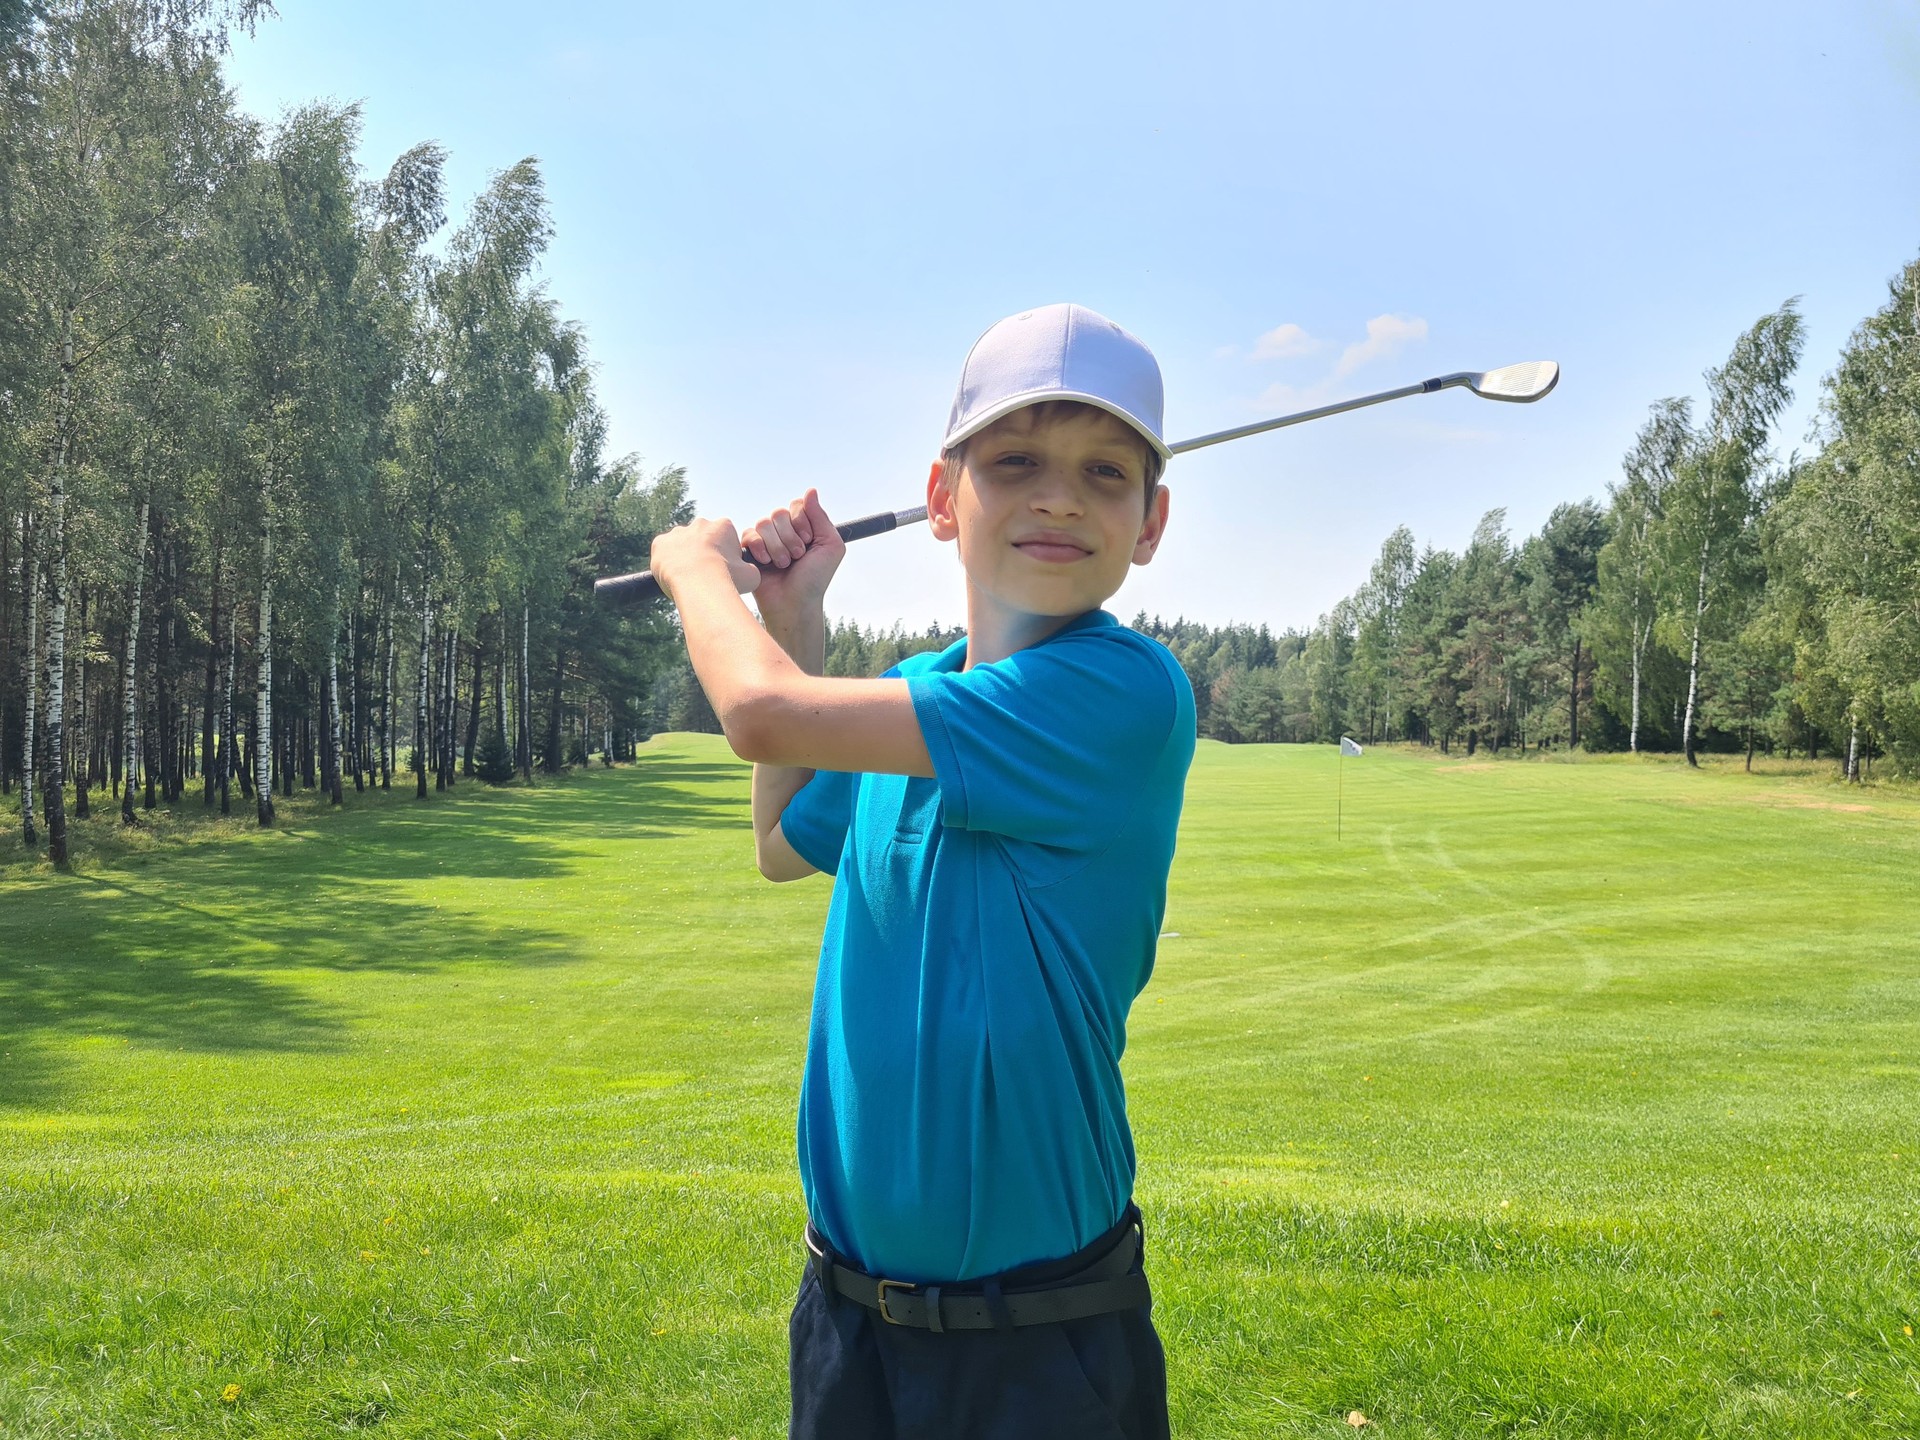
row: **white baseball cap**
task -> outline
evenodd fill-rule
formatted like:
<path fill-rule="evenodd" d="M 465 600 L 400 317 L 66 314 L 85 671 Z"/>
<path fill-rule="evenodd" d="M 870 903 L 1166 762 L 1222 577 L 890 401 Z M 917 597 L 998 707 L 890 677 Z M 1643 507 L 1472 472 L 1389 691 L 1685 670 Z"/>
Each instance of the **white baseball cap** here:
<path fill-rule="evenodd" d="M 1162 436 L 1164 396 L 1160 369 L 1151 351 L 1138 339 L 1095 311 L 1074 304 L 1054 304 L 1015 314 L 994 324 L 976 341 L 965 362 L 942 449 L 950 449 L 1012 411 L 1048 400 L 1075 400 L 1101 408 L 1135 428 L 1165 461 L 1172 455 Z"/>

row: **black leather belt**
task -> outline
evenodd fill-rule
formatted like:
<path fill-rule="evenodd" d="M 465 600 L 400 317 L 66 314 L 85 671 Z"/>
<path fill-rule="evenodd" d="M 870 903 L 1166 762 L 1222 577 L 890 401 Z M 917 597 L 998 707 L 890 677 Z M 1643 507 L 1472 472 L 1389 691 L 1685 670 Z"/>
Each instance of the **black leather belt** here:
<path fill-rule="evenodd" d="M 1145 1274 L 1134 1269 L 1143 1248 L 1137 1218 L 1114 1246 L 1087 1266 L 1046 1285 L 1005 1287 L 993 1280 L 950 1285 L 923 1285 L 875 1276 L 849 1265 L 819 1242 L 810 1228 L 807 1238 L 811 1264 L 829 1290 L 878 1313 L 887 1323 L 940 1333 L 949 1330 L 983 1330 L 1055 1323 L 1148 1306 L 1152 1297 Z"/>

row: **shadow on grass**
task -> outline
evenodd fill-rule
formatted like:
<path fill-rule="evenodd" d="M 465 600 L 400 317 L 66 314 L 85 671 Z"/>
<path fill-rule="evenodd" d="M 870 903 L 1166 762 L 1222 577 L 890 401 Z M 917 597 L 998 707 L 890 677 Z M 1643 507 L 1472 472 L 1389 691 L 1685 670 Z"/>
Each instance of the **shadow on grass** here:
<path fill-rule="evenodd" d="M 598 844 L 674 836 L 741 821 L 745 794 L 715 793 L 712 781 L 741 776 L 738 767 L 658 755 L 631 769 L 530 789 L 462 787 L 425 805 L 393 794 L 335 814 L 294 806 L 277 833 L 173 845 L 83 866 L 70 876 L 0 869 L 0 1108 L 56 1105 L 68 1087 L 61 1043 L 94 1036 L 158 1048 L 218 1053 L 329 1051 L 346 1046 L 356 1017 L 281 972 L 320 969 L 344 973 L 432 971 L 465 964 L 518 967 L 566 964 L 574 958 L 575 936 L 517 922 L 508 888 L 488 914 L 422 904 L 418 882 L 447 879 L 511 882 L 565 876 Z M 410 882 L 415 893 L 398 898 L 386 887 Z"/>

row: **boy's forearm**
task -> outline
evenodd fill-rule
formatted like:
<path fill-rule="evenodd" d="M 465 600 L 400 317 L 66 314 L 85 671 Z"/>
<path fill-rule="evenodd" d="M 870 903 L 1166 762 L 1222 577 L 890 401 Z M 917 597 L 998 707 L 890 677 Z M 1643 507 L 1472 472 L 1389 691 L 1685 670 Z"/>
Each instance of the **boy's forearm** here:
<path fill-rule="evenodd" d="M 738 598 L 730 569 L 716 551 L 714 564 L 703 561 L 677 569 L 667 583 L 679 610 L 690 659 L 734 752 L 745 759 L 776 766 L 930 776 L 934 771 L 905 680 L 833 679 L 812 672 L 824 668 L 825 622 L 818 601 L 777 609 L 771 633 L 756 622 Z M 782 646 L 790 643 L 807 666 Z"/>
<path fill-rule="evenodd" d="M 760 697 L 824 668 L 824 613 L 781 625 L 782 636 L 756 622 L 742 601 L 724 567 L 708 567 L 677 579 L 673 597 L 679 611 L 689 658 L 712 707 L 731 739 L 738 723 Z M 805 669 L 802 657 L 815 656 L 813 670 Z M 791 653 L 784 642 L 790 642 L 800 653 Z"/>
<path fill-rule="evenodd" d="M 824 607 L 819 603 L 769 611 L 757 625 L 730 585 L 701 574 L 677 594 L 688 651 L 698 677 L 731 742 L 739 749 L 739 714 L 756 695 L 800 676 L 818 676 L 824 673 L 825 628 Z M 770 837 L 793 796 L 813 777 L 813 768 L 755 763 L 751 783 L 751 812 L 758 863 L 769 878 L 794 878 L 775 871 L 796 868 L 790 858 L 770 847 Z"/>
<path fill-rule="evenodd" d="M 764 847 L 790 800 L 814 776 L 812 768 L 755 763 L 752 778 L 752 822 L 764 872 L 768 867 Z M 824 674 L 825 626 L 823 606 L 810 606 L 795 614 L 763 614 L 764 633 L 775 641 L 790 660 L 806 674 L 816 676 Z"/>

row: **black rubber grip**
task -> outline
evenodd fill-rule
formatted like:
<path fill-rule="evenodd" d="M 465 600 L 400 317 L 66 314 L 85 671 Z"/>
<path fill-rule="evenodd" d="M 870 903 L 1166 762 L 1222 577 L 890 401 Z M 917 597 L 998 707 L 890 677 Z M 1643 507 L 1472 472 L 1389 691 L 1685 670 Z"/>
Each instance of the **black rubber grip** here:
<path fill-rule="evenodd" d="M 635 605 L 661 596 L 662 592 L 650 570 L 627 575 L 600 579 L 595 582 L 594 593 L 596 602 L 617 605 Z M 898 527 L 898 514 L 889 511 L 858 518 L 836 527 L 843 542 L 851 542 L 892 531 Z M 742 558 L 750 563 L 759 565 L 752 555 L 743 549 Z"/>
<path fill-rule="evenodd" d="M 600 579 L 595 582 L 594 596 L 597 603 L 620 605 L 636 605 L 661 596 L 662 592 L 650 570 L 632 574 Z"/>
<path fill-rule="evenodd" d="M 898 518 L 896 512 L 882 512 L 853 520 L 836 528 L 843 542 L 850 542 L 889 532 L 897 528 Z"/>

